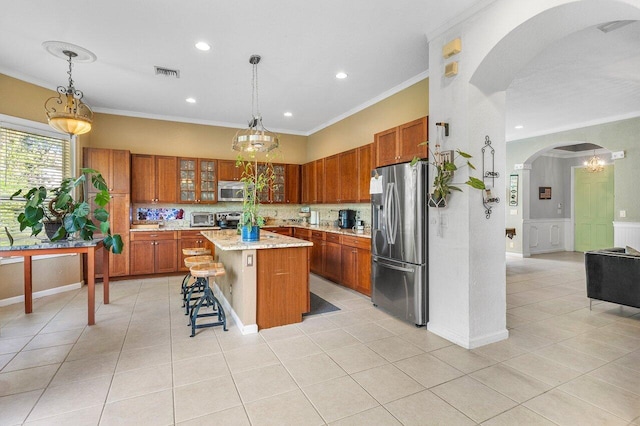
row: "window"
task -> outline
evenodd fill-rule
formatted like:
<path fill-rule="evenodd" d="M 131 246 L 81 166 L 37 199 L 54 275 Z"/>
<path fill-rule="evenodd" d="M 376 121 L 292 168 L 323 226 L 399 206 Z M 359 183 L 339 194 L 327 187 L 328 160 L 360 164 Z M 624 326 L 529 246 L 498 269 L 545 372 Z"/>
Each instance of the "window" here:
<path fill-rule="evenodd" d="M 10 196 L 19 189 L 40 186 L 51 188 L 59 185 L 63 178 L 71 176 L 71 143 L 68 137 L 38 128 L 38 123 L 30 123 L 32 127 L 0 121 L 0 241 L 8 241 L 3 227 L 8 228 L 15 240 L 15 245 L 30 236 L 29 229 L 21 233 L 16 218 L 23 207 L 24 200 L 20 199 L 9 200 Z"/>

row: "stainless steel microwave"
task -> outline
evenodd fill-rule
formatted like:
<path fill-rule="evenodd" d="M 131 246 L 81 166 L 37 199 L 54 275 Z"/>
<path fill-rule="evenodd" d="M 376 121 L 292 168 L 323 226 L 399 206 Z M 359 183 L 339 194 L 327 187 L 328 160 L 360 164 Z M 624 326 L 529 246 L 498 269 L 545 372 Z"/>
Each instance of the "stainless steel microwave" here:
<path fill-rule="evenodd" d="M 205 212 L 192 212 L 190 218 L 190 223 L 191 227 L 210 227 L 215 226 L 215 216 L 213 213 Z"/>
<path fill-rule="evenodd" d="M 243 200 L 244 183 L 236 181 L 218 181 L 218 201 L 225 202 L 233 202 L 235 201 L 242 202 Z"/>

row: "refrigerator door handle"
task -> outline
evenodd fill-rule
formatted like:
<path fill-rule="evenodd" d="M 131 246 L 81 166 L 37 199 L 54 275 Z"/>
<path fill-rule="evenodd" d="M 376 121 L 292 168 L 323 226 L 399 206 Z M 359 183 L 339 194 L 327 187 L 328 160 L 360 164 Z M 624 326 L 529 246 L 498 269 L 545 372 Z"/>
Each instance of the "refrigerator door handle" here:
<path fill-rule="evenodd" d="M 385 208 L 386 212 L 385 216 L 386 222 L 386 226 L 387 240 L 389 244 L 395 244 L 395 236 L 392 231 L 392 222 L 395 220 L 393 208 L 393 200 L 391 196 L 394 190 L 394 183 L 390 182 L 387 185 L 385 196 Z"/>
<path fill-rule="evenodd" d="M 403 272 L 415 272 L 415 269 L 410 268 L 406 268 L 389 264 L 389 263 L 380 262 L 376 259 L 374 257 L 373 262 L 382 264 L 386 268 L 387 268 Z"/>
<path fill-rule="evenodd" d="M 393 237 L 394 243 L 397 236 L 398 227 L 399 221 L 399 217 L 398 213 L 400 212 L 400 206 L 398 190 L 396 186 L 394 185 L 393 189 L 393 193 L 394 197 L 393 198 L 394 206 Z"/>

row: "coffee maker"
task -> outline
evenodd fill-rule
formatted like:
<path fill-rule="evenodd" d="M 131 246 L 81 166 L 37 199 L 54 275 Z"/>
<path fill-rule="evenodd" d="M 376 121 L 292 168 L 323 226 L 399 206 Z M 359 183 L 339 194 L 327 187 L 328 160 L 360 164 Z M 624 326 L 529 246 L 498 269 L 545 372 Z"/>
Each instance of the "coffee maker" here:
<path fill-rule="evenodd" d="M 357 212 L 354 210 L 344 209 L 346 210 L 339 210 L 338 227 L 345 229 L 350 229 L 354 227 L 356 222 L 356 216 Z"/>

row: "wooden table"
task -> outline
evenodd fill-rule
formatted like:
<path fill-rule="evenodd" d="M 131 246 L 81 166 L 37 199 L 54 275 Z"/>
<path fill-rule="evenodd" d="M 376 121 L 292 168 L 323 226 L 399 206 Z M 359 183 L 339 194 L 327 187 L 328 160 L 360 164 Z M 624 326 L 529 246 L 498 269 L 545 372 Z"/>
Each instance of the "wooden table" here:
<path fill-rule="evenodd" d="M 102 248 L 103 254 L 103 282 L 104 304 L 109 304 L 109 251 L 105 248 L 102 240 L 93 240 L 89 241 L 77 240 L 69 241 L 47 242 L 37 242 L 32 244 L 10 247 L 0 247 L 0 257 L 22 256 L 24 259 L 24 280 L 25 314 L 32 313 L 33 309 L 32 292 L 32 257 L 42 255 L 72 254 L 74 253 L 87 255 L 87 276 L 88 298 L 88 325 L 95 325 L 95 278 L 96 252 Z"/>

